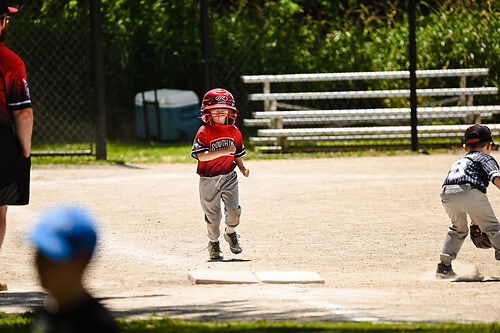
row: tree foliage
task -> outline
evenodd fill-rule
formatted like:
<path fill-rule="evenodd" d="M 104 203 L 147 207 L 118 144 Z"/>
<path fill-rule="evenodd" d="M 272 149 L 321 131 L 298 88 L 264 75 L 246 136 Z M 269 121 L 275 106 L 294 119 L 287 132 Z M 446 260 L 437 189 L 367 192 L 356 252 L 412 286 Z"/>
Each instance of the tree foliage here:
<path fill-rule="evenodd" d="M 244 74 L 272 74 L 326 72 L 402 70 L 409 68 L 407 0 L 213 0 L 209 0 L 213 31 L 213 45 L 215 64 L 211 78 L 212 86 L 222 86 L 234 92 L 240 112 L 240 120 L 257 107 L 247 101 L 248 92 L 261 91 L 260 85 L 244 85 L 239 77 Z M 200 0 L 102 0 L 106 89 L 108 117 L 112 134 L 120 136 L 134 136 L 134 96 L 141 91 L 158 88 L 169 88 L 193 90 L 201 97 L 204 93 L 200 14 Z M 488 67 L 492 73 L 483 83 L 500 86 L 500 2 L 493 0 L 417 0 L 417 69 Z M 61 34 L 59 27 L 65 24 L 86 24 L 88 2 L 81 0 L 45 0 L 34 2 L 40 14 L 30 18 L 44 39 L 51 34 Z M 276 85 L 272 88 L 285 91 L 306 90 L 407 88 L 408 81 L 394 81 L 325 83 L 303 85 L 299 83 Z M 457 78 L 438 80 L 437 85 L 457 86 Z M 343 101 L 344 106 L 362 107 L 366 101 Z M 481 102 L 498 103 L 498 96 L 478 97 Z M 393 100 L 373 101 L 381 106 L 395 105 Z M 58 64 L 64 64 L 64 54 L 59 54 Z"/>

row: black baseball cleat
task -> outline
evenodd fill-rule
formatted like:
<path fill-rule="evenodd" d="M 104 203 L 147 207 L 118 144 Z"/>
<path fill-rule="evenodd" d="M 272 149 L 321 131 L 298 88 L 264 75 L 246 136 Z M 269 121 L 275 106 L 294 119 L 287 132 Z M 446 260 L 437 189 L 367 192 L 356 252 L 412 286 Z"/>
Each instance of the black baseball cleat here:
<path fill-rule="evenodd" d="M 238 254 L 242 252 L 242 249 L 239 244 L 238 240 L 239 234 L 238 236 L 236 232 L 234 232 L 230 234 L 226 233 L 224 234 L 224 238 L 229 244 L 231 252 L 235 254 Z"/>
<path fill-rule="evenodd" d="M 436 278 L 441 279 L 451 279 L 456 277 L 456 274 L 453 270 L 451 265 L 447 265 L 443 263 L 439 263 L 437 267 L 436 274 Z"/>
<path fill-rule="evenodd" d="M 210 259 L 217 260 L 221 260 L 223 259 L 223 255 L 220 249 L 220 245 L 218 241 L 216 242 L 209 242 L 208 247 L 209 255 Z"/>

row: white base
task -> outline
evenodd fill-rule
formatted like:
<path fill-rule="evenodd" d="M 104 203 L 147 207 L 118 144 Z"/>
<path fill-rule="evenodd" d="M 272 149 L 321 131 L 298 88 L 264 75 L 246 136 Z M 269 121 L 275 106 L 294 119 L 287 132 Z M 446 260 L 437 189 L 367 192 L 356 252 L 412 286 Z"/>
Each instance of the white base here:
<path fill-rule="evenodd" d="M 197 284 L 253 284 L 258 283 L 281 284 L 324 284 L 325 280 L 320 277 L 318 273 L 305 271 L 266 271 L 262 272 L 236 271 L 203 270 L 202 270 L 196 270 L 188 273 L 188 279 Z"/>

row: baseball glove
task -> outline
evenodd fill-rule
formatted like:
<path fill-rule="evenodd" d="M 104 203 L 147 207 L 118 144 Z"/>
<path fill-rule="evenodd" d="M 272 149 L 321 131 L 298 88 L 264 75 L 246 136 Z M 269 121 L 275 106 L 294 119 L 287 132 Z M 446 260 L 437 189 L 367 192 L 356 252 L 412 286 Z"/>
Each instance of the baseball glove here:
<path fill-rule="evenodd" d="M 470 236 L 471 240 L 476 247 L 479 248 L 484 249 L 491 248 L 492 246 L 487 234 L 483 233 L 480 229 L 478 225 L 471 224 L 470 227 Z"/>

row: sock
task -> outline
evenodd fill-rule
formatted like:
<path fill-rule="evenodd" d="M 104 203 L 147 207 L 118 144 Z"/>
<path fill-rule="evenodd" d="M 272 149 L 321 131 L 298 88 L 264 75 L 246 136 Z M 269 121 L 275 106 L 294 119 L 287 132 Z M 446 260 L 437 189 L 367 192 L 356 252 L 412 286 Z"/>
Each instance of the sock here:
<path fill-rule="evenodd" d="M 225 232 L 228 234 L 233 234 L 231 233 L 235 232 L 235 228 L 233 227 L 226 227 Z"/>

